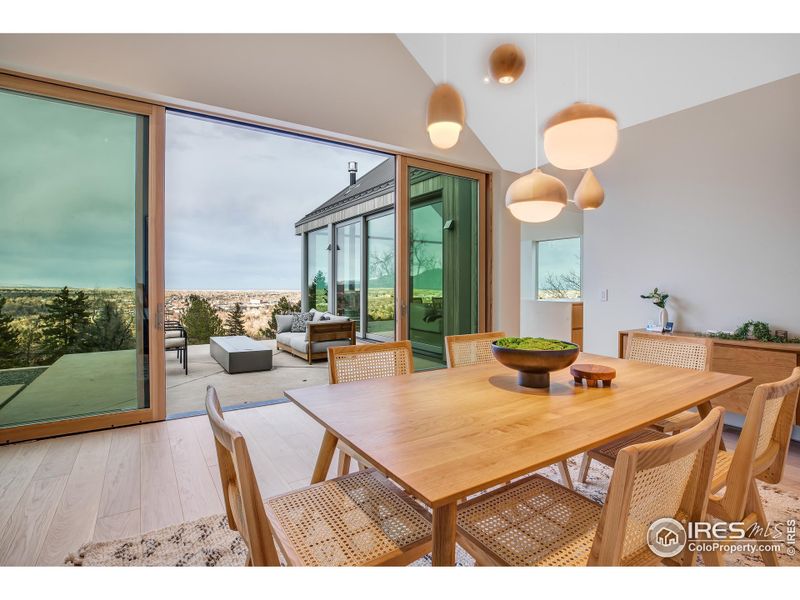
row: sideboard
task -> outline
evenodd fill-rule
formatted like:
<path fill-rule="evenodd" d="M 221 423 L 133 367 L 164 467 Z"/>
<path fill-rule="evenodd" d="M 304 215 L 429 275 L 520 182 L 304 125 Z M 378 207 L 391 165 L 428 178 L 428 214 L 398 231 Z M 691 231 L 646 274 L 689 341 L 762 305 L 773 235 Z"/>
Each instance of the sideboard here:
<path fill-rule="evenodd" d="M 752 382 L 716 399 L 712 404 L 723 406 L 727 410 L 742 414 L 746 413 L 755 387 L 759 384 L 781 380 L 789 376 L 794 368 L 800 365 L 800 344 L 729 340 L 713 338 L 712 371 L 751 376 Z M 644 333 L 644 329 L 619 331 L 619 358 L 624 358 L 628 334 L 635 331 Z M 673 334 L 654 334 L 663 335 L 695 336 L 695 333 L 677 332 Z M 800 425 L 800 403 L 798 403 L 795 423 Z"/>

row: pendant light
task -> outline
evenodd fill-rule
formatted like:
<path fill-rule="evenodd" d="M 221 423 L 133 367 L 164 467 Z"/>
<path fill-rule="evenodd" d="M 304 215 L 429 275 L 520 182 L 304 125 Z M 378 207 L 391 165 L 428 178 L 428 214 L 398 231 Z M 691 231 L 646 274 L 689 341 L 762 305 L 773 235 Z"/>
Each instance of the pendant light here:
<path fill-rule="evenodd" d="M 578 208 L 585 210 L 593 210 L 600 207 L 603 203 L 604 199 L 604 190 L 591 169 L 588 169 L 585 173 L 576 189 L 574 196 L 574 201 Z"/>
<path fill-rule="evenodd" d="M 427 114 L 427 130 L 432 144 L 441 149 L 448 149 L 454 146 L 458 142 L 459 136 L 465 124 L 465 109 L 463 100 L 457 90 L 451 84 L 443 83 L 435 87 L 428 101 Z M 443 34 L 443 80 L 447 79 L 446 56 L 446 38 Z"/>
<path fill-rule="evenodd" d="M 536 90 L 536 72 L 533 76 L 534 85 L 535 159 L 534 170 L 514 181 L 507 190 L 505 201 L 507 207 L 514 217 L 521 221 L 533 223 L 539 223 L 551 220 L 560 214 L 567 203 L 567 191 L 565 185 L 557 178 L 543 173 L 538 167 L 538 108 Z M 536 45 L 536 39 L 534 36 L 534 65 L 537 58 Z"/>
<path fill-rule="evenodd" d="M 569 170 L 587 169 L 602 163 L 612 156 L 616 148 L 618 137 L 618 126 L 615 114 L 601 106 L 584 102 L 577 102 L 555 114 L 547 122 L 544 134 L 544 148 L 548 161 L 556 167 Z M 588 98 L 589 80 L 588 47 L 586 57 L 586 95 Z"/>
<path fill-rule="evenodd" d="M 525 56 L 522 50 L 514 44 L 509 43 L 501 45 L 494 49 L 490 56 L 490 72 L 493 78 L 499 83 L 503 85 L 508 85 L 514 83 L 523 74 L 525 67 Z"/>

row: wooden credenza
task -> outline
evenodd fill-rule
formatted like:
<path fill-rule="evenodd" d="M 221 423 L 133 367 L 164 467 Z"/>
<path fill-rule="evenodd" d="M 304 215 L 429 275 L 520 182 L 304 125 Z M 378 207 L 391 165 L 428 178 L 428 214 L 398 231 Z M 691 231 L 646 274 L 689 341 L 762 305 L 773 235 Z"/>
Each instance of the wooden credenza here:
<path fill-rule="evenodd" d="M 793 369 L 800 365 L 800 344 L 787 344 L 750 341 L 723 340 L 714 338 L 712 365 L 712 371 L 751 376 L 752 382 L 716 399 L 712 404 L 723 406 L 727 410 L 742 414 L 746 413 L 755 387 L 760 384 L 777 381 L 788 377 Z M 644 329 L 619 331 L 619 357 L 624 358 L 628 333 L 635 331 L 645 332 Z M 800 425 L 800 404 L 798 404 L 795 424 Z M 694 333 L 676 332 L 675 335 L 694 336 Z"/>

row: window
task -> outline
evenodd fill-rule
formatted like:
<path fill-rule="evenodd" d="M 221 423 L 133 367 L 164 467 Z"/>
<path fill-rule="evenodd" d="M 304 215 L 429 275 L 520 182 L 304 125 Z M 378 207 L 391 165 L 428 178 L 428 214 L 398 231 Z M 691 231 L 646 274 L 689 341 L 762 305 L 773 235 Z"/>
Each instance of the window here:
<path fill-rule="evenodd" d="M 327 228 L 309 232 L 307 240 L 308 246 L 308 291 L 309 307 L 325 313 L 328 309 L 328 259 L 330 242 Z"/>
<path fill-rule="evenodd" d="M 581 237 L 541 241 L 536 243 L 537 299 L 551 301 L 577 300 L 581 298 Z"/>
<path fill-rule="evenodd" d="M 367 301 L 368 320 L 367 325 L 367 334 L 378 339 L 393 340 L 395 336 L 395 234 L 395 224 L 394 211 L 367 218 L 367 258 L 368 262 Z"/>

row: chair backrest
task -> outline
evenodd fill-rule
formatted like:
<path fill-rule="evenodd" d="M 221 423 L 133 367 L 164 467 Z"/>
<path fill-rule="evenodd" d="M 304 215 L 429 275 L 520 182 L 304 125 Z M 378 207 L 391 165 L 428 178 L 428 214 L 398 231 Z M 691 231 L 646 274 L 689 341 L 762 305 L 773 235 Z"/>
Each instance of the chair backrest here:
<path fill-rule="evenodd" d="M 445 336 L 447 366 L 451 368 L 490 363 L 495 360 L 491 351 L 491 343 L 507 335 L 501 331 Z"/>
<path fill-rule="evenodd" d="M 707 371 L 711 369 L 713 342 L 710 338 L 682 336 L 634 332 L 628 335 L 625 358 L 660 365 L 687 368 L 702 371 Z"/>
<path fill-rule="evenodd" d="M 724 409 L 718 406 L 699 424 L 684 432 L 656 441 L 632 445 L 622 449 L 617 457 L 606 501 L 602 511 L 588 564 L 611 565 L 651 564 L 660 560 L 648 548 L 648 532 L 652 523 L 661 518 L 669 517 L 683 522 L 704 520 L 713 473 L 722 430 Z M 694 565 L 696 551 L 689 550 L 688 546 L 672 560 L 678 564 Z"/>
<path fill-rule="evenodd" d="M 719 502 L 729 520 L 738 520 L 744 516 L 747 498 L 753 477 L 774 485 L 781 480 L 789 447 L 800 387 L 800 367 L 796 367 L 787 379 L 757 386 L 745 417 L 745 421 L 734 451 L 727 477 L 725 491 Z"/>
<path fill-rule="evenodd" d="M 248 548 L 249 552 L 248 564 L 255 566 L 280 566 L 278 556 L 250 458 L 246 443 L 241 433 L 225 422 L 215 388 L 208 385 L 206 400 L 206 409 L 214 436 L 224 500 L 230 528 L 239 532 Z"/>
<path fill-rule="evenodd" d="M 413 360 L 412 347 L 409 340 L 395 342 L 329 347 L 328 352 L 329 382 L 333 384 L 365 380 L 412 373 L 413 369 Z"/>

